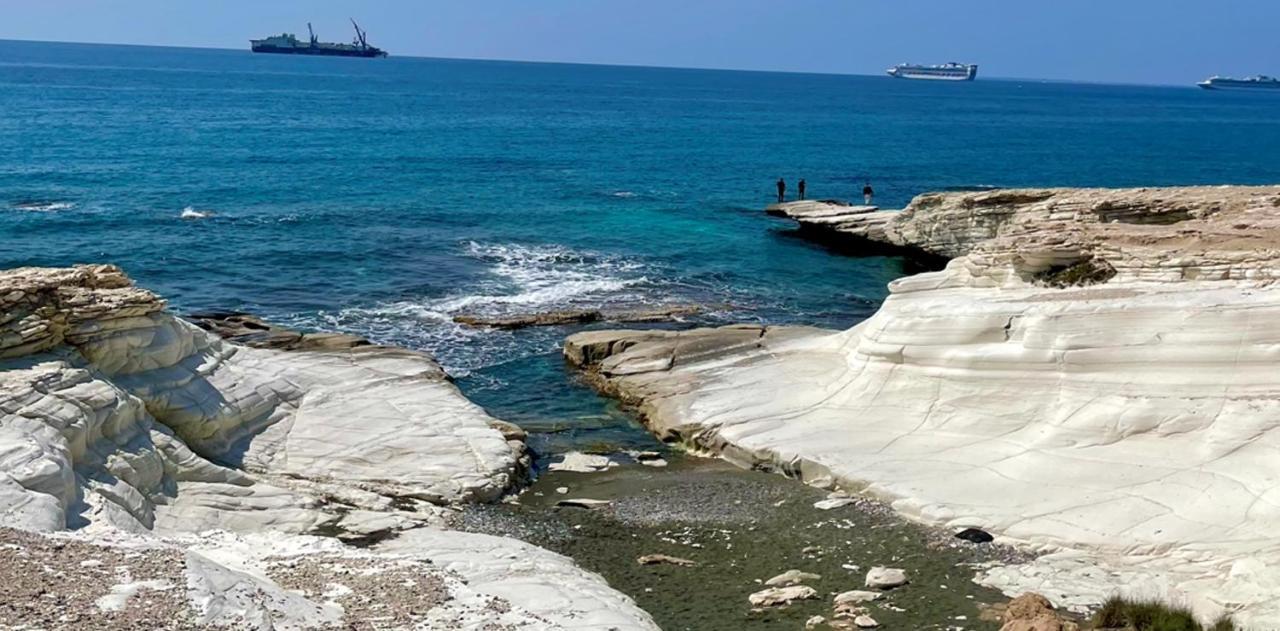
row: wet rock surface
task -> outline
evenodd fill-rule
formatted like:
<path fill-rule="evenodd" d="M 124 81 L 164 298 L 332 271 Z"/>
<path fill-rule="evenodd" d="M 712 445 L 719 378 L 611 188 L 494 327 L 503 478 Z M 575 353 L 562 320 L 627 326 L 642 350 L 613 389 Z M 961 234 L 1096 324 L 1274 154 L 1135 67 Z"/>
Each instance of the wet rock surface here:
<path fill-rule="evenodd" d="M 702 311 L 702 307 L 691 305 L 674 305 L 647 309 L 619 310 L 579 309 L 504 316 L 490 316 L 479 314 L 465 314 L 453 316 L 453 321 L 467 326 L 503 329 L 518 329 L 537 326 L 554 326 L 572 324 L 583 324 L 599 322 L 635 323 L 679 321 L 683 318 L 696 315 Z"/>
<path fill-rule="evenodd" d="M 370 341 L 357 336 L 338 333 L 305 333 L 267 322 L 251 314 L 233 311 L 205 311 L 188 314 L 187 319 L 197 326 L 229 341 L 251 347 L 281 350 L 339 350 L 373 345 Z"/>

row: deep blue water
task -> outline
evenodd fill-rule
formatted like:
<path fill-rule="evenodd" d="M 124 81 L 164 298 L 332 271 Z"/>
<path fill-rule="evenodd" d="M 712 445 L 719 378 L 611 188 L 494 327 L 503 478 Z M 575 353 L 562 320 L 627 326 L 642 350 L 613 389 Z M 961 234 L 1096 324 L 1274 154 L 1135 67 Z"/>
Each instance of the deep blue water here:
<path fill-rule="evenodd" d="M 776 177 L 807 178 L 811 197 L 851 197 L 869 178 L 883 207 L 899 207 L 920 192 L 958 187 L 1276 183 L 1280 158 L 1280 95 L 1207 92 L 1193 89 L 980 80 L 966 84 L 899 81 L 886 78 L 396 58 L 373 60 L 264 56 L 238 51 L 0 42 L 0 265 L 63 265 L 80 262 L 114 262 L 180 309 L 239 308 L 303 327 L 337 328 L 436 353 L 475 399 L 513 420 L 559 427 L 617 423 L 621 417 L 567 381 L 554 354 L 565 328 L 506 333 L 470 331 L 449 321 L 460 311 L 510 313 L 572 306 L 691 302 L 712 306 L 704 322 L 748 320 L 847 326 L 872 312 L 904 265 L 894 258 L 845 258 L 792 237 L 785 222 L 763 216 Z"/>

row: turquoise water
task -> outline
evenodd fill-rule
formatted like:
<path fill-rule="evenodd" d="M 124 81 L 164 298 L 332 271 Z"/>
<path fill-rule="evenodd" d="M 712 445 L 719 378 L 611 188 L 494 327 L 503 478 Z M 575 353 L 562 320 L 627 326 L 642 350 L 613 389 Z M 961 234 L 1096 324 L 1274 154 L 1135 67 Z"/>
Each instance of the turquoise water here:
<path fill-rule="evenodd" d="M 992 80 L 952 85 L 863 77 L 412 59 L 366 60 L 261 56 L 235 51 L 0 42 L 0 266 L 114 262 L 182 310 L 232 307 L 304 327 L 344 330 L 436 353 L 470 394 L 502 417 L 566 431 L 548 435 L 548 446 L 610 435 L 626 418 L 568 381 L 554 352 L 568 328 L 499 332 L 474 331 L 450 322 L 457 312 L 514 313 L 578 306 L 696 303 L 709 306 L 700 323 L 752 320 L 847 326 L 872 313 L 904 262 L 890 258 L 847 259 L 795 238 L 786 223 L 762 215 L 776 178 L 807 178 L 811 197 L 850 197 L 869 178 L 883 207 L 896 207 L 927 190 L 996 186 L 1165 185 L 1203 183 L 1275 183 L 1280 160 L 1280 95 Z"/>

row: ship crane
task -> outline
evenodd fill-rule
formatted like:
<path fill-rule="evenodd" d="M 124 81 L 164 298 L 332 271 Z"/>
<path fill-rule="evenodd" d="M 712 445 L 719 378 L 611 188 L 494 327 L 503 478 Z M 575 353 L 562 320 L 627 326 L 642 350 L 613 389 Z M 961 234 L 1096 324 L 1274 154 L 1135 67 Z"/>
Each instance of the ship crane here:
<path fill-rule="evenodd" d="M 366 36 L 366 33 L 360 29 L 360 28 L 353 18 L 349 18 L 352 23 L 357 35 L 357 40 L 360 46 L 366 48 L 368 47 Z"/>
<path fill-rule="evenodd" d="M 307 24 L 310 38 L 310 46 L 315 48 L 318 44 L 318 40 L 312 28 L 312 25 L 309 21 Z"/>

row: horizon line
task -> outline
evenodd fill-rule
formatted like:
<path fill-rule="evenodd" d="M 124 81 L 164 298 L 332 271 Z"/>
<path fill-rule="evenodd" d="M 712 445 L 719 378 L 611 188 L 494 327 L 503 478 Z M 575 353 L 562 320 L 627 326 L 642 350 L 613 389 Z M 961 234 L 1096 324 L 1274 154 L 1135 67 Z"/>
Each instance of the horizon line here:
<path fill-rule="evenodd" d="M 753 73 L 848 77 L 881 77 L 885 75 L 844 72 L 717 67 L 652 65 L 641 63 L 614 63 L 553 60 L 470 57 L 448 57 L 424 55 L 389 54 L 387 59 L 416 59 L 442 61 L 538 64 L 647 69 Z M 995 75 L 983 75 L 985 80 L 1009 82 L 1027 82 L 1129 87 L 1194 88 L 1196 83 L 1139 83 L 1047 78 L 1039 77 L 1019 77 Z M 87 42 L 52 40 L 18 39 L 0 37 L 0 43 L 5 42 L 36 44 L 57 44 L 87 46 L 112 46 L 167 49 L 245 52 L 251 55 L 258 54 L 245 49 L 216 46 L 191 46 L 106 42 Z"/>

